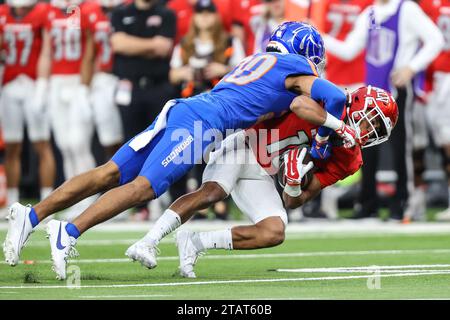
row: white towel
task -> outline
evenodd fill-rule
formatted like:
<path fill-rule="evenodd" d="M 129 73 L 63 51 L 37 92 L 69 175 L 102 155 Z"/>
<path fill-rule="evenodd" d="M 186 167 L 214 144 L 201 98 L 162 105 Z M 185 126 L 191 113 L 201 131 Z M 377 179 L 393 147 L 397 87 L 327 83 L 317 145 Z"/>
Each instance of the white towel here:
<path fill-rule="evenodd" d="M 151 141 L 162 129 L 166 128 L 167 122 L 167 114 L 171 107 L 172 107 L 178 102 L 174 99 L 168 101 L 164 106 L 158 117 L 158 118 L 153 129 L 148 131 L 143 132 L 136 136 L 129 144 L 129 145 L 134 151 L 138 151 L 148 145 Z"/>

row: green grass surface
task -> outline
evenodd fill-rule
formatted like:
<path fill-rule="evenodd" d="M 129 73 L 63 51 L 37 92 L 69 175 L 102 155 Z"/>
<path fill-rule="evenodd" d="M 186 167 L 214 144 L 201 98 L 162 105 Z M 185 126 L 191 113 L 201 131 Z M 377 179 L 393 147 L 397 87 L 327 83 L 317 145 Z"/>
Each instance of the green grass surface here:
<path fill-rule="evenodd" d="M 33 260 L 34 264 L 20 264 L 13 268 L 0 262 L 0 299 L 174 299 L 178 300 L 195 299 L 431 299 L 450 299 L 450 274 L 423 274 L 424 270 L 450 271 L 448 266 L 430 266 L 450 263 L 450 235 L 441 234 L 423 235 L 386 235 L 356 236 L 351 234 L 310 236 L 303 238 L 301 234 L 289 234 L 284 244 L 271 249 L 227 252 L 222 250 L 210 250 L 206 256 L 200 259 L 196 267 L 197 279 L 184 279 L 175 275 L 178 264 L 176 247 L 171 240 L 160 244 L 161 254 L 157 269 L 148 270 L 135 263 L 119 260 L 108 262 L 97 259 L 125 259 L 124 253 L 132 240 L 142 236 L 141 232 L 89 232 L 76 245 L 81 256 L 70 265 L 77 266 L 81 273 L 80 289 L 66 288 L 67 281 L 57 281 L 51 269 L 49 247 L 42 231 L 37 231 L 23 252 L 22 259 Z M 368 279 L 374 273 L 338 272 L 334 270 L 326 272 L 276 272 L 267 270 L 281 268 L 317 268 L 374 266 L 408 266 L 407 268 L 390 272 L 381 271 L 380 289 L 369 289 L 367 285 Z M 349 276 L 362 276 L 366 278 L 348 279 Z M 5 232 L 0 231 L 0 239 L 4 240 Z M 406 270 L 412 275 L 400 276 Z M 411 265 L 427 265 L 428 267 L 415 267 Z M 47 288 L 47 286 L 63 286 L 60 288 Z M 239 283 L 234 280 L 248 281 Z M 269 280 L 274 282 L 260 282 Z"/>

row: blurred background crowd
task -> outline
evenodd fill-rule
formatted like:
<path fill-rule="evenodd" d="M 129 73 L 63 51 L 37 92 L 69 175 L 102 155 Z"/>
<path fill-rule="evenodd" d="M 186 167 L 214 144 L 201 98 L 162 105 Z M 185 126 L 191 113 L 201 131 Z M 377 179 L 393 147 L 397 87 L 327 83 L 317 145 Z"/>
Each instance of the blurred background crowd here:
<path fill-rule="evenodd" d="M 365 165 L 361 171 L 332 187 L 326 188 L 316 200 L 290 213 L 291 220 L 307 218 L 378 218 L 399 221 L 450 220 L 450 164 L 450 0 L 112 0 L 52 0 L 48 2 L 32 0 L 8 0 L 0 8 L 0 29 L 2 81 L 0 92 L 0 120 L 2 136 L 0 146 L 0 202 L 3 209 L 0 217 L 4 217 L 7 205 L 20 200 L 32 203 L 45 196 L 65 180 L 103 163 L 125 142 L 144 129 L 154 120 L 167 100 L 177 97 L 187 97 L 209 90 L 247 55 L 264 51 L 271 33 L 279 23 L 290 20 L 307 21 L 316 26 L 324 36 L 327 53 L 327 65 L 323 76 L 346 90 L 351 91 L 366 83 L 384 87 L 395 94 L 400 110 L 400 122 L 388 143 L 363 151 Z M 118 216 L 123 219 L 144 220 L 157 218 L 170 202 L 200 186 L 204 164 L 199 164 L 157 201 Z M 222 202 L 197 215 L 197 219 L 227 219 L 239 217 L 231 200 Z M 67 220 L 79 213 L 95 199 L 88 199 L 65 212 Z"/>

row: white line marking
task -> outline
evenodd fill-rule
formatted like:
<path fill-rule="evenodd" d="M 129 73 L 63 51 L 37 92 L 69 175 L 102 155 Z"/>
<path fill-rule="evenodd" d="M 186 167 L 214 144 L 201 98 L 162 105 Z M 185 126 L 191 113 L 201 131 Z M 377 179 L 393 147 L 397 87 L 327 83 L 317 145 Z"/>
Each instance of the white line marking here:
<path fill-rule="evenodd" d="M 143 298 L 162 297 L 172 297 L 172 295 L 96 295 L 94 296 L 79 296 L 79 298 L 89 299 L 106 298 L 104 299 L 113 298 Z"/>
<path fill-rule="evenodd" d="M 337 272 L 372 272 L 376 271 L 385 272 L 392 272 L 397 273 L 413 271 L 414 272 L 420 272 L 439 271 L 437 270 L 426 270 L 428 268 L 449 268 L 450 264 L 429 264 L 425 265 L 409 265 L 387 266 L 379 266 L 375 265 L 371 266 L 353 267 L 341 267 L 319 268 L 310 268 L 288 269 L 276 269 L 273 271 L 282 272 L 289 272 L 308 273 L 312 273 L 316 272 L 319 273 L 326 272 L 324 273 Z M 413 270 L 399 270 L 402 269 L 413 269 L 415 268 L 423 268 L 424 270 L 417 269 Z M 445 270 L 438 270 L 441 271 L 447 271 Z"/>
<path fill-rule="evenodd" d="M 329 251 L 286 253 L 256 254 L 235 254 L 213 255 L 207 255 L 201 258 L 207 260 L 224 260 L 247 259 L 285 258 L 309 257 L 332 256 L 343 256 L 375 255 L 386 255 L 409 254 L 450 254 L 450 249 L 407 249 L 405 250 L 377 250 L 355 251 Z M 130 262 L 130 260 L 126 258 L 116 258 L 108 259 L 75 259 L 70 262 L 74 264 L 81 263 L 79 264 L 88 263 L 121 263 Z M 179 260 L 178 256 L 167 256 L 158 258 L 159 261 L 170 261 Z M 49 260 L 36 260 L 37 263 L 47 264 L 52 262 Z M 0 261 L 0 264 L 6 264 L 4 261 Z"/>
<path fill-rule="evenodd" d="M 105 288 L 109 289 L 114 288 L 150 287 L 169 287 L 184 286 L 203 285 L 234 284 L 257 283 L 266 283 L 289 282 L 317 281 L 363 279 L 370 278 L 374 275 L 357 275 L 355 276 L 339 276 L 321 277 L 299 278 L 264 279 L 231 280 L 207 281 L 192 281 L 168 283 L 156 283 L 134 284 L 120 284 L 98 285 L 91 285 L 81 286 L 80 289 L 99 288 Z M 379 277 L 398 277 L 440 275 L 450 275 L 450 270 L 445 272 L 413 273 L 415 272 L 396 274 L 380 274 Z M 45 285 L 41 286 L 0 286 L 0 289 L 63 289 L 68 287 L 64 285 Z"/>

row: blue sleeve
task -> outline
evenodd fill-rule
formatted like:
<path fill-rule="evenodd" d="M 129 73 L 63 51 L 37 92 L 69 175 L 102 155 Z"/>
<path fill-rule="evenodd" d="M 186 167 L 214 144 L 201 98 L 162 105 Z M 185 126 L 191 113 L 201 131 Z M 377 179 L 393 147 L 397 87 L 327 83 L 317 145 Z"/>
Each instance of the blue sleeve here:
<path fill-rule="evenodd" d="M 337 118 L 341 119 L 344 109 L 346 100 L 346 95 L 336 86 L 329 81 L 319 78 L 313 82 L 311 90 L 311 98 L 316 101 L 323 102 L 326 111 Z M 323 137 L 328 136 L 332 133 L 332 129 L 323 126 L 318 129 L 318 134 Z"/>

